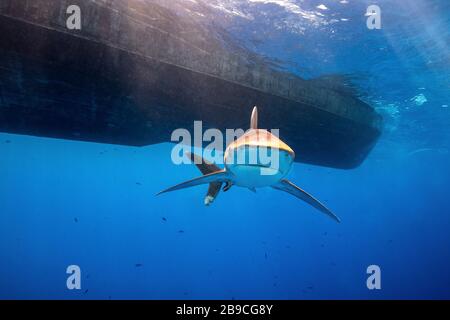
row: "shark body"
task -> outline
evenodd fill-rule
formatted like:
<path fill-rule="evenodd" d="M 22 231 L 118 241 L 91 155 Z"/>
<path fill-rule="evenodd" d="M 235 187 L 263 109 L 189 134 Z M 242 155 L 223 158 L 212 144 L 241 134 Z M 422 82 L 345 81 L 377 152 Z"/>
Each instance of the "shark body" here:
<path fill-rule="evenodd" d="M 204 184 L 209 184 L 208 192 L 205 198 L 205 205 L 211 204 L 217 196 L 224 184 L 223 190 L 228 191 L 233 185 L 256 191 L 256 188 L 269 187 L 286 192 L 302 200 L 338 222 L 341 221 L 336 215 L 317 199 L 285 178 L 291 169 L 295 157 L 295 153 L 289 146 L 276 136 L 264 129 L 258 129 L 258 116 L 257 107 L 253 108 L 250 123 L 250 129 L 243 135 L 227 146 L 224 155 L 224 160 L 225 168 L 221 169 L 215 165 L 205 160 L 201 157 L 195 154 L 189 153 L 188 155 L 193 162 L 196 163 L 203 176 L 186 181 L 164 190 L 158 193 L 159 194 Z M 276 152 L 277 158 L 277 166 L 270 166 L 257 156 L 268 152 Z M 253 158 L 253 162 L 248 160 Z"/>

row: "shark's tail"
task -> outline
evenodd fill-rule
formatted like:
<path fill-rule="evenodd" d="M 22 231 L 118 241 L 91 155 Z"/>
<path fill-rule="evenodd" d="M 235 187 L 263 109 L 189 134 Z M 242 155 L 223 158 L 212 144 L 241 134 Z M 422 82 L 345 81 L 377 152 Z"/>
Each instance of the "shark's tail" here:
<path fill-rule="evenodd" d="M 192 162 L 196 164 L 197 168 L 202 172 L 203 176 L 184 182 L 172 187 L 162 191 L 157 194 L 163 193 L 207 183 L 209 184 L 208 190 L 204 200 L 205 205 L 209 205 L 215 200 L 221 189 L 223 184 L 225 184 L 224 191 L 228 191 L 231 186 L 231 182 L 227 179 L 228 174 L 223 170 L 199 156 L 193 153 L 186 153 Z"/>
<path fill-rule="evenodd" d="M 193 153 L 188 152 L 186 154 L 190 159 L 197 167 L 203 175 L 209 174 L 215 172 L 221 171 L 221 169 L 214 164 L 209 162 L 202 157 Z M 219 193 L 222 187 L 223 182 L 210 182 L 207 193 L 204 199 L 204 205 L 208 206 L 215 200 Z M 229 188 L 224 187 L 228 190 Z"/>

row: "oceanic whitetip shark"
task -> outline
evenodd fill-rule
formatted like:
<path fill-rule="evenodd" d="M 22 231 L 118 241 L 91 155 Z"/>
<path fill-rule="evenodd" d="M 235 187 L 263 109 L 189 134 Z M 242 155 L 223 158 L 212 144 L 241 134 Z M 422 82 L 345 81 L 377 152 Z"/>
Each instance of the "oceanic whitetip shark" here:
<path fill-rule="evenodd" d="M 193 162 L 196 163 L 203 176 L 181 183 L 160 192 L 158 194 L 195 186 L 203 184 L 209 184 L 208 192 L 205 198 L 205 205 L 211 204 L 217 196 L 223 184 L 225 184 L 223 190 L 227 192 L 233 185 L 246 188 L 254 191 L 258 188 L 268 186 L 278 190 L 284 191 L 299 198 L 330 217 L 340 223 L 340 219 L 325 206 L 311 195 L 294 184 L 285 178 L 292 166 L 295 155 L 294 151 L 285 143 L 267 130 L 257 128 L 257 117 L 258 119 L 257 107 L 253 108 L 250 123 L 250 129 L 243 135 L 228 145 L 224 154 L 224 160 L 225 168 L 221 169 L 215 165 L 194 154 L 189 153 L 188 155 Z M 246 161 L 251 158 L 251 153 L 258 155 L 262 152 L 267 152 L 267 150 L 276 151 L 278 159 L 277 166 L 269 166 L 258 159 L 255 161 Z M 247 159 L 244 161 L 236 161 L 236 159 Z"/>

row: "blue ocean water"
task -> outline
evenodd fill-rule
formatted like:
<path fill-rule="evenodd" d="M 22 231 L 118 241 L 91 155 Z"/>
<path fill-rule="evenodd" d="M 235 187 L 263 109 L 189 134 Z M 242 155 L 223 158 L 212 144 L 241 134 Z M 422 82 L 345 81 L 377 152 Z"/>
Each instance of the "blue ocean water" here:
<path fill-rule="evenodd" d="M 372 152 L 360 167 L 348 171 L 295 163 L 288 178 L 324 202 L 342 219 L 339 225 L 292 196 L 270 189 L 260 189 L 255 193 L 238 187 L 221 194 L 211 207 L 205 207 L 202 201 L 207 187 L 197 187 L 155 197 L 158 191 L 174 184 L 200 175 L 194 165 L 175 166 L 170 159 L 171 143 L 138 148 L 4 134 L 0 134 L 0 298 L 123 299 L 450 299 L 450 169 L 450 4 L 447 0 L 367 1 L 287 1 L 255 1 L 212 1 L 217 11 L 215 18 L 241 41 L 259 53 L 284 62 L 284 68 L 309 78 L 332 74 L 349 75 L 362 93 L 362 97 L 382 114 L 384 119 L 383 134 Z M 365 12 L 368 4 L 378 4 L 382 11 L 382 29 L 367 30 Z M 70 264 L 81 267 L 81 290 L 68 290 L 66 269 Z M 378 265 L 381 270 L 381 290 L 367 290 L 368 265 Z M 301 159 L 302 150 L 294 150 Z"/>

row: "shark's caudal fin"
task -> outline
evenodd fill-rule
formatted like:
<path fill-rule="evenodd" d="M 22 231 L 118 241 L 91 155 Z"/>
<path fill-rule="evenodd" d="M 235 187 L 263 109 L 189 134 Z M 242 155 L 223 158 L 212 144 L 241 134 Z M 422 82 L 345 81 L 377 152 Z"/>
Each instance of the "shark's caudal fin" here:
<path fill-rule="evenodd" d="M 216 172 L 221 171 L 221 169 L 212 163 L 209 162 L 202 157 L 193 153 L 188 152 L 186 154 L 190 159 L 204 175 Z M 219 193 L 221 189 L 223 182 L 210 182 L 207 193 L 204 199 L 205 205 L 210 205 L 215 199 Z M 228 186 L 228 181 L 226 187 L 227 191 L 231 185 Z"/>
<path fill-rule="evenodd" d="M 271 186 L 276 189 L 284 191 L 293 195 L 309 204 L 327 215 L 336 221 L 340 223 L 340 219 L 326 207 L 320 202 L 311 195 L 294 184 L 288 180 L 283 179 L 277 185 Z"/>
<path fill-rule="evenodd" d="M 202 157 L 198 155 L 193 153 L 187 152 L 186 155 L 193 162 L 201 172 L 203 174 L 207 174 L 215 172 L 222 170 L 214 164 L 209 162 Z"/>
<path fill-rule="evenodd" d="M 258 107 L 254 106 L 251 116 L 250 125 L 250 129 L 257 129 L 258 127 L 258 113 L 257 108 Z"/>
<path fill-rule="evenodd" d="M 218 183 L 220 183 L 220 185 L 225 182 L 226 183 L 231 180 L 230 179 L 229 172 L 228 174 L 225 170 L 220 170 L 218 171 L 206 174 L 200 177 L 192 179 L 182 183 L 176 185 L 160 192 L 157 195 L 168 192 L 186 188 L 195 186 L 203 184 Z M 206 198 L 205 201 L 206 203 Z"/>

